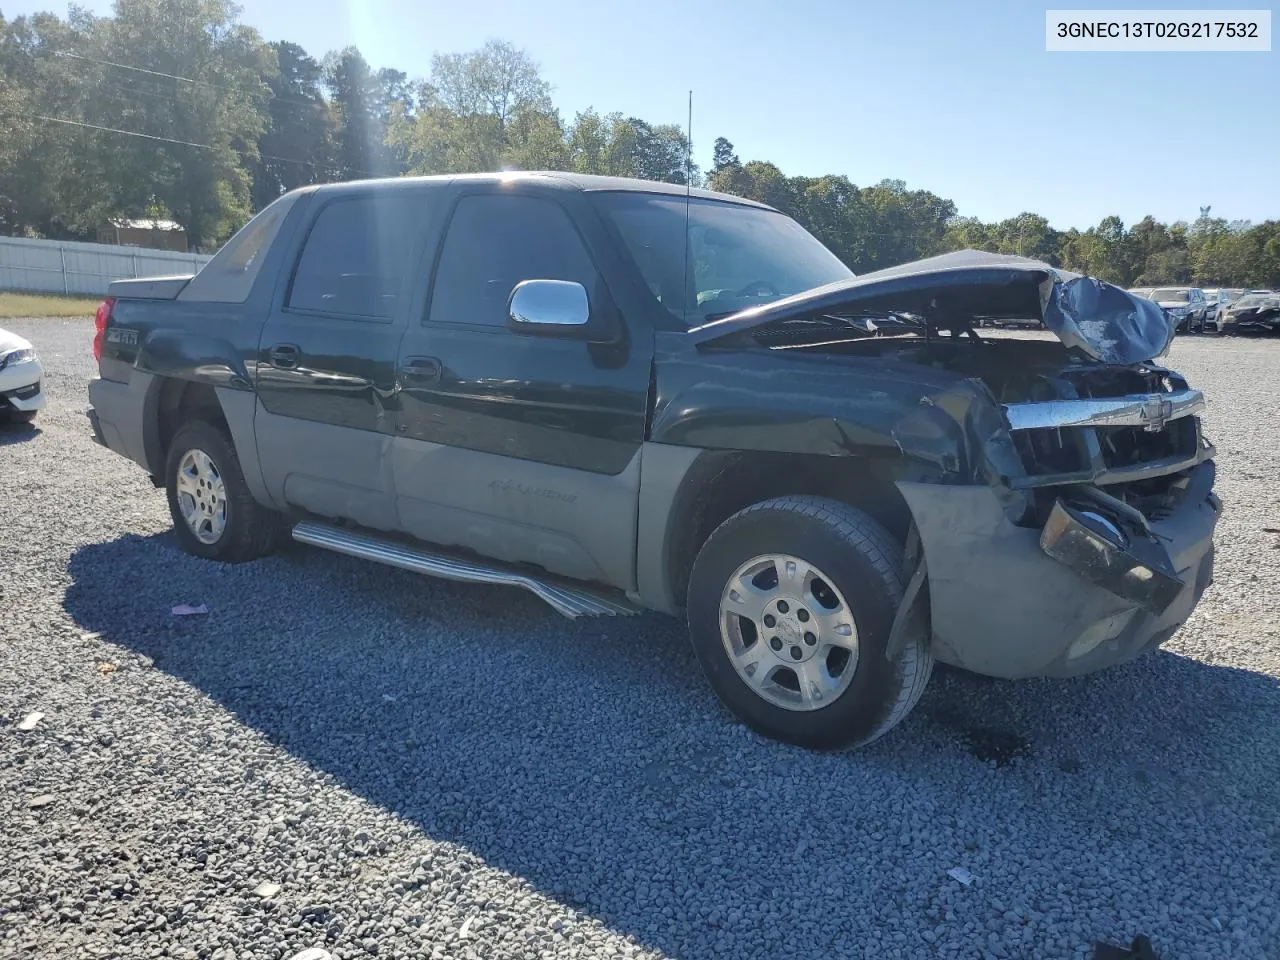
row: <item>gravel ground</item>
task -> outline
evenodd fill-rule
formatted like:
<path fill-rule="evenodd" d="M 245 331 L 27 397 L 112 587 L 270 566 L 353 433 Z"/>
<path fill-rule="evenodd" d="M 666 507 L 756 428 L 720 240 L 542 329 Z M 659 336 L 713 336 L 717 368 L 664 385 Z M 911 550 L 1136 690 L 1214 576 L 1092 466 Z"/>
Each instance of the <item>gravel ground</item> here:
<path fill-rule="evenodd" d="M 1090 679 L 1007 683 L 940 671 L 914 715 L 885 739 L 855 754 L 815 755 L 762 740 L 728 719 L 702 681 L 679 624 L 657 617 L 570 623 L 519 591 L 443 583 L 296 546 L 254 565 L 225 567 L 183 556 L 171 534 L 163 498 L 132 465 L 93 444 L 84 417 L 92 328 L 88 321 L 7 321 L 42 351 L 51 403 L 34 430 L 5 430 L 0 446 L 0 957 L 145 957 L 286 958 L 313 946 L 339 957 L 1088 957 L 1092 940 L 1149 935 L 1162 958 L 1280 958 L 1280 598 L 1280 419 L 1276 416 L 1280 342 L 1185 338 L 1170 361 L 1210 394 L 1223 500 L 1217 580 L 1196 615 L 1164 651 Z M 208 616 L 172 617 L 176 603 L 208 604 Z M 959 866 L 976 878 L 967 887 L 947 874 Z"/>

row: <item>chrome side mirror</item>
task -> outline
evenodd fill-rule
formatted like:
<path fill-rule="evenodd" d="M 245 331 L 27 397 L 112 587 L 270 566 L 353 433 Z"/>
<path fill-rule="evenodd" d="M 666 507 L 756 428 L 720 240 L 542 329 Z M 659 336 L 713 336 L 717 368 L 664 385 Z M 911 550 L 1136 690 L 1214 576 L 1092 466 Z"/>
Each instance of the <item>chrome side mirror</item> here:
<path fill-rule="evenodd" d="M 582 284 L 570 281 L 543 279 L 533 279 L 519 282 L 513 290 L 508 303 L 509 325 L 515 330 L 528 333 L 542 333 L 575 336 L 589 324 L 590 310 L 587 293 Z"/>

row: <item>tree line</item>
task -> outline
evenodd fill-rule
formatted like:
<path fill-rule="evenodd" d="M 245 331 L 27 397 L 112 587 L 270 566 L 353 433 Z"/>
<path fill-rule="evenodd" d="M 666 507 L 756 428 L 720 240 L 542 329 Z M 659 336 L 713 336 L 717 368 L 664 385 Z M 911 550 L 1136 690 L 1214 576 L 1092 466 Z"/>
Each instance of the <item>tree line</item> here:
<path fill-rule="evenodd" d="M 994 224 L 958 215 L 954 202 L 924 190 L 909 190 L 901 180 L 889 180 L 859 188 L 842 175 L 786 177 L 775 164 L 758 161 L 741 163 L 728 140 L 716 140 L 713 164 L 707 179 L 713 189 L 748 197 L 774 206 L 801 222 L 858 273 L 953 250 L 976 249 L 1030 257 L 1123 285 L 1188 285 L 1280 288 L 1280 221 L 1269 220 L 1257 225 L 1211 217 L 1211 207 L 1202 206 L 1192 222 L 1162 223 L 1149 216 L 1127 227 L 1118 216 L 1105 217 L 1096 228 L 1057 230 L 1041 215 L 1026 212 Z"/>
<path fill-rule="evenodd" d="M 689 161 L 690 145 L 681 126 L 588 109 L 566 118 L 557 108 L 534 60 L 510 43 L 494 40 L 475 51 L 434 56 L 424 79 L 390 68 L 374 69 L 354 46 L 316 58 L 295 43 L 266 41 L 238 20 L 239 9 L 229 0 L 116 0 L 113 17 L 96 17 L 74 6 L 66 20 L 47 12 L 0 23 L 0 234 L 90 240 L 110 218 L 158 217 L 178 221 L 196 249 L 213 250 L 253 213 L 282 193 L 302 185 L 370 177 L 512 169 L 552 169 L 697 184 L 768 203 L 800 221 L 858 273 L 962 247 L 1025 255 L 1126 285 L 1180 283 L 1257 287 L 1280 287 L 1280 223 L 1225 222 L 1204 206 L 1192 222 L 1161 223 L 1150 216 L 1129 227 L 1113 216 L 1084 231 L 1055 229 L 1041 216 L 1029 212 L 994 224 L 959 215 L 954 201 L 891 179 L 859 187 L 843 175 L 787 176 L 772 162 L 739 160 L 729 139 L 716 139 L 712 165 L 705 173 Z"/>

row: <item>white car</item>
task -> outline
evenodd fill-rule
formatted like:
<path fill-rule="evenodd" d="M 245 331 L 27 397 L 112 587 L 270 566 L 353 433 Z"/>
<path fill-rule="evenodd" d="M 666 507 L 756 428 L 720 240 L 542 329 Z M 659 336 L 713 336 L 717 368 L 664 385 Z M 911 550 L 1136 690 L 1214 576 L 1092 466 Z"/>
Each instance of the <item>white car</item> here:
<path fill-rule="evenodd" d="M 45 401 L 41 386 L 43 369 L 32 344 L 24 338 L 0 328 L 0 419 L 15 419 L 29 422 L 44 405 Z"/>

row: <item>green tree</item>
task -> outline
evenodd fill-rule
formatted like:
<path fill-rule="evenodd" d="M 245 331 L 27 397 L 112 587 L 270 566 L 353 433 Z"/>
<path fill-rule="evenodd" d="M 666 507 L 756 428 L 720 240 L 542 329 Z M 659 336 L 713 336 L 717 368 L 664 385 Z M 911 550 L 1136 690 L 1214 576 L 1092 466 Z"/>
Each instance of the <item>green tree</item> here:
<path fill-rule="evenodd" d="M 95 21 L 91 39 L 99 59 L 145 66 L 156 74 L 145 85 L 134 78 L 117 86 L 108 84 L 96 96 L 106 125 L 167 138 L 178 143 L 129 139 L 112 146 L 128 159 L 129 179 L 123 186 L 129 213 L 141 213 L 158 203 L 186 228 L 191 244 L 211 250 L 245 220 L 251 212 L 250 179 L 246 166 L 256 155 L 258 139 L 267 127 L 263 106 L 271 92 L 261 79 L 273 70 L 274 54 L 255 31 L 237 23 L 238 8 L 227 0 L 116 0 L 114 18 Z"/>
<path fill-rule="evenodd" d="M 1250 228 L 1249 232 L 1255 253 L 1246 278 L 1249 286 L 1270 289 L 1280 289 L 1280 221 L 1269 220 Z"/>
<path fill-rule="evenodd" d="M 632 117 L 626 121 L 634 131 L 634 175 L 642 179 L 680 184 L 696 184 L 698 180 L 697 166 L 691 162 L 691 146 L 684 130 L 674 124 L 651 125 L 643 120 Z"/>
<path fill-rule="evenodd" d="M 267 107 L 268 126 L 257 142 L 259 156 L 252 164 L 252 197 L 255 210 L 261 208 L 283 193 L 300 186 L 330 180 L 334 175 L 332 154 L 334 130 L 333 119 L 322 92 L 323 72 L 320 64 L 295 43 L 279 42 L 272 45 L 276 68 L 263 77 L 270 91 Z"/>
<path fill-rule="evenodd" d="M 507 147 L 504 165 L 523 170 L 566 170 L 570 168 L 570 151 L 558 112 L 534 108 L 517 110 L 507 122 Z"/>
<path fill-rule="evenodd" d="M 570 167 L 574 172 L 597 175 L 636 176 L 633 166 L 635 130 L 619 112 L 602 117 L 591 108 L 577 114 L 567 133 Z"/>
<path fill-rule="evenodd" d="M 847 264 L 860 265 L 869 261 L 875 238 L 869 232 L 870 212 L 859 189 L 844 176 L 831 175 L 818 178 L 791 178 L 788 192 L 792 215 L 809 229 L 814 235 Z"/>
<path fill-rule="evenodd" d="M 875 238 L 874 243 L 870 243 L 864 261 L 853 269 L 877 269 L 935 254 L 945 249 L 945 237 L 948 223 L 957 212 L 953 202 L 923 190 L 908 190 L 901 180 L 885 180 L 874 186 L 862 190 L 863 201 L 871 212 L 870 226 Z"/>
<path fill-rule="evenodd" d="M 1021 256 L 1039 260 L 1055 265 L 1059 263 L 1061 241 L 1059 233 L 1051 227 L 1045 218 L 1034 213 L 1024 212 L 1013 218 L 1008 219 L 994 226 L 992 231 L 996 252 Z"/>
<path fill-rule="evenodd" d="M 183 224 L 196 247 L 211 248 L 257 209 L 287 190 L 312 182 L 401 173 L 450 173 L 501 169 L 557 169 L 681 182 L 701 180 L 682 127 L 588 109 L 564 123 L 536 64 L 526 52 L 496 39 L 473 51 L 433 57 L 429 82 L 389 67 L 374 71 L 355 47 L 328 54 L 320 64 L 295 43 L 264 44 L 255 32 L 240 25 L 232 0 L 116 0 L 113 16 L 99 18 L 73 6 L 66 20 L 47 13 L 0 21 L 0 232 L 89 239 L 111 217 L 168 216 Z M 1206 205 L 1192 223 L 1166 224 L 1147 216 L 1129 228 L 1115 216 L 1085 230 L 1056 231 L 1043 217 L 1029 211 L 993 224 L 957 215 L 953 201 L 893 179 L 860 188 L 843 175 L 790 176 L 768 161 L 742 162 L 728 138 L 717 137 L 706 182 L 714 189 L 760 201 L 795 217 L 856 271 L 877 269 L 950 249 L 973 248 L 1024 255 L 1122 283 L 1280 286 L 1280 223 L 1224 222 Z"/>
<path fill-rule="evenodd" d="M 711 170 L 712 176 L 729 166 L 740 166 L 740 162 L 734 150 L 733 144 L 724 137 L 717 137 L 713 146 L 713 161 Z"/>
<path fill-rule="evenodd" d="M 978 217 L 953 217 L 947 225 L 942 244 L 946 250 L 957 250 L 972 249 L 998 252 L 999 242 L 993 226 L 983 223 Z"/>
<path fill-rule="evenodd" d="M 406 161 L 408 172 L 417 175 L 475 172 L 499 169 L 503 163 L 503 137 L 497 118 L 487 114 L 458 115 L 434 101 L 429 94 L 414 116 L 403 109 L 391 119 L 386 137 L 387 145 Z"/>
<path fill-rule="evenodd" d="M 502 148 L 506 147 L 507 125 L 517 112 L 533 110 L 551 111 L 550 87 L 539 75 L 538 66 L 525 52 L 504 41 L 491 40 L 475 51 L 434 56 L 432 62 L 432 82 L 441 105 L 458 117 L 489 116 L 496 120 Z"/>
<path fill-rule="evenodd" d="M 334 176 L 341 181 L 385 175 L 392 172 L 389 153 L 386 146 L 388 127 L 383 115 L 383 89 L 378 77 L 356 47 L 349 47 L 326 55 L 324 62 L 324 82 L 333 116 L 334 130 Z"/>
<path fill-rule="evenodd" d="M 1166 224 L 1160 223 L 1150 216 L 1146 216 L 1130 228 L 1126 256 L 1127 273 L 1134 285 L 1147 285 L 1168 282 L 1165 276 L 1157 274 L 1159 262 L 1166 261 L 1177 247 L 1177 241 Z"/>
<path fill-rule="evenodd" d="M 71 79 L 68 60 L 57 60 L 45 54 L 49 47 L 69 46 L 74 34 L 65 23 L 49 13 L 7 21 L 0 13 L 0 114 L 5 135 L 0 137 L 0 223 L 7 234 L 34 233 L 55 236 L 60 234 L 55 196 L 66 159 L 78 159 L 85 147 L 73 143 L 74 129 L 35 119 L 39 115 L 69 114 L 77 118 L 83 113 L 76 86 Z M 64 163 L 57 166 L 54 158 L 63 158 Z"/>
<path fill-rule="evenodd" d="M 572 165 L 559 116 L 550 103 L 549 86 L 539 77 L 536 65 L 526 53 L 505 42 L 493 41 L 470 53 L 438 55 L 433 58 L 431 82 L 418 85 L 416 111 L 409 111 L 406 97 L 392 110 L 385 141 L 412 174 L 425 174 L 486 171 L 507 167 L 525 169 L 562 169 Z"/>
<path fill-rule="evenodd" d="M 796 210 L 795 185 L 771 162 L 751 161 L 745 164 L 730 164 L 722 167 L 710 176 L 709 185 L 714 190 L 740 196 L 770 205 L 790 215 Z"/>

